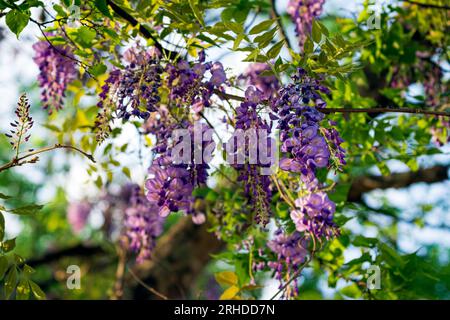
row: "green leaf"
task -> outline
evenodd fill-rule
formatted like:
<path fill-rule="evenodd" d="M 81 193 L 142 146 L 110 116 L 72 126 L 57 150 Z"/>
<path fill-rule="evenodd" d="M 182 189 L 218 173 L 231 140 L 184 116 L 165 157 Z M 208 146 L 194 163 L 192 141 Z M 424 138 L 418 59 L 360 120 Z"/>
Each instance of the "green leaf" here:
<path fill-rule="evenodd" d="M 29 275 L 33 274 L 35 271 L 32 267 L 26 264 L 23 266 L 23 270 L 22 270 L 24 274 L 28 276 Z"/>
<path fill-rule="evenodd" d="M 37 284 L 31 280 L 29 280 L 29 284 L 31 288 L 31 290 L 36 299 L 40 300 L 44 300 L 46 298 L 45 294 Z"/>
<path fill-rule="evenodd" d="M 95 6 L 101 13 L 110 18 L 112 18 L 112 16 L 110 12 L 108 7 L 107 2 L 106 0 L 95 0 L 94 2 Z"/>
<path fill-rule="evenodd" d="M 16 9 L 12 10 L 6 14 L 6 23 L 9 28 L 17 37 L 18 38 L 23 29 L 26 27 L 29 21 L 31 14 L 28 10 L 24 12 L 21 11 Z"/>
<path fill-rule="evenodd" d="M 225 290 L 224 292 L 220 297 L 219 299 L 222 300 L 229 300 L 234 298 L 239 292 L 239 288 L 236 286 L 232 286 Z"/>
<path fill-rule="evenodd" d="M 313 21 L 312 32 L 312 38 L 314 42 L 319 43 L 321 41 L 322 35 L 320 28 L 315 20 Z"/>
<path fill-rule="evenodd" d="M 32 215 L 36 213 L 42 209 L 44 205 L 40 205 L 32 204 L 30 205 L 29 205 L 13 209 L 7 211 L 13 214 L 20 215 Z"/>
<path fill-rule="evenodd" d="M 9 270 L 5 278 L 4 286 L 5 298 L 5 299 L 9 299 L 15 288 L 17 283 L 17 272 L 16 267 L 14 264 Z"/>
<path fill-rule="evenodd" d="M 222 285 L 235 285 L 238 283 L 238 279 L 235 273 L 230 271 L 224 271 L 215 274 L 215 278 L 218 283 Z"/>
<path fill-rule="evenodd" d="M 354 246 L 363 247 L 373 247 L 377 245 L 378 243 L 378 239 L 376 238 L 370 238 L 359 235 L 357 236 L 356 236 L 352 243 L 353 243 Z"/>
<path fill-rule="evenodd" d="M 357 285 L 353 283 L 353 284 L 350 285 L 341 289 L 340 292 L 344 295 L 351 298 L 357 298 L 361 296 L 361 292 Z"/>
<path fill-rule="evenodd" d="M 198 7 L 198 0 L 189 0 L 189 4 L 194 14 L 194 15 L 202 26 L 205 26 L 203 18 L 201 13 Z"/>
<path fill-rule="evenodd" d="M 7 240 L 1 243 L 1 249 L 5 252 L 9 252 L 14 249 L 16 245 L 15 240 L 15 238 L 14 238 Z"/>
<path fill-rule="evenodd" d="M 267 57 L 270 59 L 275 59 L 279 54 L 284 44 L 284 40 L 281 40 L 272 47 L 267 53 Z"/>
<path fill-rule="evenodd" d="M 272 40 L 273 40 L 276 30 L 276 28 L 274 28 L 258 36 L 253 40 L 257 43 L 258 43 L 259 48 L 264 48 L 268 45 L 269 45 Z"/>
<path fill-rule="evenodd" d="M 129 179 L 131 179 L 131 175 L 130 170 L 128 167 L 124 167 L 123 166 L 122 171 Z"/>
<path fill-rule="evenodd" d="M 3 214 L 0 211 L 0 243 L 3 239 L 5 234 L 5 222 Z"/>
<path fill-rule="evenodd" d="M 9 196 L 2 193 L 0 193 L 0 199 L 6 199 L 4 200 L 8 199 L 10 199 L 13 198 Z"/>
<path fill-rule="evenodd" d="M 233 50 L 237 50 L 238 49 L 240 44 L 245 37 L 245 34 L 241 33 L 242 34 L 238 34 L 233 44 Z"/>
<path fill-rule="evenodd" d="M 266 20 L 262 22 L 253 27 L 249 32 L 250 35 L 257 34 L 266 30 L 270 28 L 273 23 L 273 20 Z"/>
<path fill-rule="evenodd" d="M 89 69 L 91 74 L 97 77 L 98 76 L 104 74 L 107 70 L 107 69 L 106 65 L 102 63 L 99 63 L 93 66 Z"/>
<path fill-rule="evenodd" d="M 85 26 L 82 26 L 77 30 L 76 39 L 79 44 L 83 47 L 85 48 L 89 48 L 92 46 L 92 42 L 95 38 L 96 34 L 96 32 Z"/>
<path fill-rule="evenodd" d="M 310 37 L 307 37 L 307 38 L 304 44 L 304 50 L 305 54 L 311 54 L 314 50 L 314 44 Z"/>
<path fill-rule="evenodd" d="M 28 280 L 24 278 L 22 278 L 19 282 L 16 289 L 16 299 L 19 300 L 27 300 L 29 299 L 30 291 L 30 286 Z"/>
<path fill-rule="evenodd" d="M 8 268 L 8 259 L 4 256 L 0 256 L 0 279 L 2 279 L 6 272 Z"/>

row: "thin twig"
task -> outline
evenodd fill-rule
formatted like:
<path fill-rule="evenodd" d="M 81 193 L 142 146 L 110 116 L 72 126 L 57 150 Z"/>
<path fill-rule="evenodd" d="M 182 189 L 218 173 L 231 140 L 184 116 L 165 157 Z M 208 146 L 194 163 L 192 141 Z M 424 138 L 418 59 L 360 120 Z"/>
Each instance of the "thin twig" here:
<path fill-rule="evenodd" d="M 171 51 L 163 47 L 152 33 L 146 27 L 142 25 L 130 14 L 123 9 L 118 5 L 111 0 L 107 0 L 107 3 L 116 14 L 122 18 L 127 21 L 134 27 L 139 25 L 139 31 L 144 37 L 152 40 L 156 48 L 163 53 L 170 59 L 171 58 L 173 59 L 178 56 L 178 52 Z"/>
<path fill-rule="evenodd" d="M 427 110 L 422 109 L 402 108 L 393 108 L 385 107 L 383 108 L 328 108 L 320 109 L 321 112 L 326 114 L 335 113 L 399 113 L 420 114 L 440 116 L 446 117 L 450 117 L 450 113 L 448 112 Z M 242 102 L 246 99 L 243 97 L 226 93 L 219 90 L 214 90 L 214 93 L 221 98 L 233 100 Z M 268 104 L 268 101 L 264 101 L 262 102 Z"/>
<path fill-rule="evenodd" d="M 293 48 L 289 38 L 287 35 L 286 30 L 285 30 L 281 20 L 281 16 L 279 14 L 276 9 L 276 0 L 271 0 L 271 5 L 272 9 L 271 12 L 271 16 L 275 19 L 277 24 L 280 31 L 281 37 L 285 42 L 287 45 L 289 49 L 293 51 Z"/>
<path fill-rule="evenodd" d="M 168 297 L 164 295 L 153 288 L 149 286 L 144 282 L 130 269 L 128 269 L 128 271 L 134 279 L 146 289 L 160 298 L 164 300 L 169 300 Z"/>
<path fill-rule="evenodd" d="M 62 148 L 65 149 L 70 149 L 76 151 L 80 153 L 95 163 L 95 160 L 93 156 L 76 147 L 69 145 L 55 144 L 54 146 L 50 146 L 46 147 L 26 153 L 26 154 L 20 157 L 16 157 L 9 162 L 0 167 L 0 172 L 16 166 L 20 166 L 28 162 L 24 161 L 22 161 L 33 156 L 53 150 Z"/>

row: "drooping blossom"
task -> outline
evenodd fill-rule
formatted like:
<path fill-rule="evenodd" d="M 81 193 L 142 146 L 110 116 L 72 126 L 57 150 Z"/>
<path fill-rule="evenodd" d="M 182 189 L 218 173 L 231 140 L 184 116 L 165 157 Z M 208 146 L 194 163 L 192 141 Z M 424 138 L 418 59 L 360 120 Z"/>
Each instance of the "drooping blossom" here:
<path fill-rule="evenodd" d="M 268 267 L 275 271 L 275 277 L 280 283 L 280 290 L 284 285 L 299 269 L 304 262 L 308 254 L 308 238 L 301 235 L 298 231 L 288 235 L 285 231 L 278 229 L 275 233 L 274 238 L 267 243 L 269 249 L 276 254 L 276 260 L 267 262 Z M 295 278 L 288 286 L 284 292 L 284 297 L 288 299 L 294 296 L 298 295 L 298 278 Z"/>
<path fill-rule="evenodd" d="M 220 62 L 205 62 L 205 55 L 201 54 L 199 59 L 196 63 L 191 64 L 185 60 L 181 60 L 174 64 L 168 64 L 165 71 L 169 74 L 168 79 L 168 86 L 170 89 L 169 99 L 171 104 L 180 107 L 190 107 L 195 112 L 199 112 L 211 105 L 211 97 L 216 89 L 220 89 L 222 85 L 226 83 L 227 79 L 223 66 Z M 210 77 L 205 76 L 208 70 L 210 74 Z"/>
<path fill-rule="evenodd" d="M 136 261 L 139 263 L 151 258 L 152 251 L 156 243 L 156 239 L 162 232 L 164 219 L 158 213 L 158 208 L 147 200 L 141 189 L 138 185 L 132 185 L 130 197 L 128 202 L 129 204 L 125 211 L 125 216 L 124 223 L 126 232 L 125 233 L 129 240 L 129 246 L 130 250 L 137 253 Z"/>
<path fill-rule="evenodd" d="M 327 198 L 326 193 L 319 191 L 320 184 L 316 176 L 316 172 L 318 168 L 332 167 L 339 171 L 345 164 L 345 151 L 342 147 L 343 140 L 335 128 L 336 123 L 329 121 L 328 126 L 324 127 L 322 122 L 324 115 L 321 111 L 326 107 L 326 103 L 320 94 L 328 94 L 329 90 L 316 79 L 307 76 L 304 70 L 299 69 L 298 74 L 293 77 L 294 82 L 281 89 L 278 99 L 273 103 L 273 108 L 277 113 L 280 136 L 282 157 L 280 161 L 280 169 L 287 171 L 300 174 L 300 180 L 304 195 L 296 201 L 297 209 L 292 211 L 291 216 L 299 232 L 307 231 L 312 232 L 315 237 L 331 237 L 334 233 L 335 226 L 332 221 L 335 210 L 335 204 Z"/>
<path fill-rule="evenodd" d="M 270 172 L 264 172 L 270 170 L 274 154 L 271 154 L 273 141 L 269 136 L 271 129 L 269 124 L 258 115 L 257 109 L 258 105 L 262 98 L 262 92 L 253 87 L 249 87 L 246 92 L 246 100 L 236 109 L 235 126 L 236 132 L 230 139 L 225 146 L 228 154 L 228 160 L 239 173 L 238 180 L 243 183 L 245 193 L 248 198 L 255 216 L 256 222 L 265 225 L 268 223 L 271 212 L 270 206 L 272 195 L 270 179 Z"/>
<path fill-rule="evenodd" d="M 209 140 L 205 132 L 210 128 L 204 124 L 200 124 L 200 126 L 188 125 L 184 130 L 189 141 L 173 141 L 175 145 L 179 143 L 188 143 L 183 145 L 182 151 L 191 153 L 185 158 L 183 154 L 176 155 L 172 153 L 174 145 L 163 147 L 156 145 L 157 150 L 161 151 L 161 155 L 155 159 L 149 169 L 149 178 L 146 183 L 147 193 L 147 199 L 158 207 L 159 215 L 166 216 L 171 212 L 181 211 L 192 215 L 193 222 L 199 224 L 204 222 L 204 215 L 193 211 L 193 204 L 195 199 L 192 195 L 194 188 L 205 184 L 207 179 L 209 166 L 208 159 L 204 159 L 204 150 L 212 150 L 214 147 L 214 142 L 209 134 Z M 196 146 L 195 130 L 198 130 L 201 137 L 201 145 Z M 195 148 L 199 148 L 201 158 L 197 163 L 195 152 Z M 183 163 L 177 156 L 188 160 Z"/>
<path fill-rule="evenodd" d="M 280 134 L 282 157 L 280 161 L 280 168 L 287 171 L 300 173 L 303 181 L 309 184 L 309 190 L 317 186 L 317 182 L 315 178 L 315 172 L 317 168 L 323 168 L 329 166 L 331 155 L 336 156 L 343 165 L 344 161 L 344 151 L 341 146 L 342 140 L 335 130 L 321 127 L 321 122 L 324 118 L 324 114 L 320 110 L 326 107 L 326 103 L 320 94 L 329 94 L 329 89 L 322 85 L 318 80 L 308 77 L 303 69 L 299 69 L 298 73 L 293 77 L 294 83 L 289 84 L 280 90 L 279 96 L 272 105 L 278 119 L 278 127 Z"/>
<path fill-rule="evenodd" d="M 276 94 L 280 87 L 278 79 L 275 75 L 262 75 L 263 72 L 271 70 L 270 66 L 265 63 L 252 63 L 247 69 L 239 78 L 245 81 L 248 85 L 252 85 L 262 92 L 262 99 L 270 99 L 277 95 Z"/>
<path fill-rule="evenodd" d="M 70 203 L 67 212 L 67 218 L 70 225 L 72 229 L 75 233 L 80 233 L 85 226 L 89 217 L 92 207 L 91 203 L 84 201 L 76 202 Z"/>
<path fill-rule="evenodd" d="M 287 12 L 291 17 L 295 25 L 295 30 L 298 37 L 300 47 L 302 48 L 304 43 L 307 38 L 311 33 L 312 29 L 312 21 L 316 18 L 322 13 L 325 0 L 289 0 L 287 8 Z"/>
<path fill-rule="evenodd" d="M 171 212 L 183 211 L 186 213 L 190 211 L 193 200 L 192 194 L 193 186 L 189 171 L 184 168 L 174 166 L 171 158 L 163 156 L 155 159 L 149 169 L 149 178 L 146 182 L 147 195 L 146 195 L 149 202 L 157 207 L 160 216 L 165 217 Z"/>
<path fill-rule="evenodd" d="M 42 40 L 34 44 L 33 48 L 35 52 L 34 61 L 38 65 L 39 69 L 38 83 L 41 88 L 41 99 L 44 109 L 48 110 L 49 113 L 62 109 L 66 90 L 69 83 L 75 79 L 77 74 L 74 57 L 72 50 L 69 46 L 59 45 L 52 45 L 46 41 Z"/>
<path fill-rule="evenodd" d="M 138 118 L 145 119 L 149 117 L 150 113 L 155 111 L 160 99 L 159 89 L 161 85 L 161 75 L 163 71 L 159 58 L 158 53 L 153 50 L 145 50 L 138 46 L 128 49 L 124 54 L 124 60 L 125 66 L 124 70 L 116 69 L 112 71 L 102 87 L 99 96 L 100 99 L 97 106 L 102 109 L 107 108 L 116 111 L 116 116 L 121 119 L 128 120 L 133 116 Z"/>
<path fill-rule="evenodd" d="M 322 192 L 315 192 L 304 196 L 295 200 L 296 209 L 291 211 L 291 217 L 296 227 L 297 231 L 301 232 L 308 231 L 318 238 L 324 237 L 328 239 L 335 235 L 337 232 L 337 225 L 333 222 L 333 218 L 335 211 L 335 204 L 328 197 L 326 193 Z"/>

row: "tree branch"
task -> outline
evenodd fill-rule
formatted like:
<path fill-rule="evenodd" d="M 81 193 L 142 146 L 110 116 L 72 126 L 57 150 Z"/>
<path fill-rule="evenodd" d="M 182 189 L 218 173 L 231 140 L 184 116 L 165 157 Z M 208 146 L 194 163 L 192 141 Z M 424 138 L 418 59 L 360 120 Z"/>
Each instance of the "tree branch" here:
<path fill-rule="evenodd" d="M 384 107 L 386 108 L 328 108 L 320 109 L 321 112 L 326 114 L 337 113 L 401 113 L 420 114 L 450 117 L 450 113 L 446 112 L 438 111 L 434 111 L 421 109 L 403 108 L 390 108 Z M 239 101 L 241 102 L 245 101 L 245 98 L 240 96 L 226 93 L 216 89 L 213 91 L 216 95 L 223 99 Z M 268 101 L 264 101 L 262 102 L 268 104 Z"/>
<path fill-rule="evenodd" d="M 30 160 L 24 161 L 24 160 L 42 153 L 57 149 L 70 149 L 79 152 L 90 160 L 95 163 L 95 160 L 93 156 L 76 147 L 69 145 L 55 144 L 54 146 L 50 146 L 29 152 L 21 157 L 16 157 L 9 162 L 0 167 L 0 172 L 16 166 L 20 166 L 27 163 L 33 163 L 37 161 L 37 157 L 33 158 Z"/>
<path fill-rule="evenodd" d="M 424 3 L 416 1 L 410 0 L 401 0 L 404 2 L 422 7 L 427 8 L 442 9 L 446 10 L 450 10 L 450 6 L 445 5 L 441 5 Z"/>
<path fill-rule="evenodd" d="M 281 20 L 281 18 L 279 14 L 276 9 L 276 0 L 271 0 L 271 8 L 272 6 L 271 15 L 273 19 L 275 19 L 281 34 L 282 39 L 286 42 L 287 45 L 290 50 L 293 50 L 292 45 L 289 38 L 288 37 Z"/>
<path fill-rule="evenodd" d="M 190 217 L 184 217 L 163 236 L 158 241 L 152 255 L 152 260 L 136 265 L 132 271 L 137 278 L 141 279 L 149 287 L 155 288 L 159 293 L 171 299 L 184 298 L 189 294 L 193 283 L 204 268 L 211 259 L 211 254 L 219 252 L 223 248 L 225 244 L 208 231 L 208 224 L 198 225 L 193 224 Z M 131 293 L 133 299 L 145 299 L 150 298 L 148 290 L 140 285 L 137 285 Z"/>
<path fill-rule="evenodd" d="M 443 181 L 448 179 L 448 170 L 450 166 L 440 166 L 440 165 L 425 169 L 420 169 L 415 172 L 395 173 L 389 176 L 363 176 L 355 179 L 352 184 L 348 194 L 347 201 L 352 202 L 361 202 L 363 194 L 376 189 L 403 188 L 415 183 L 421 182 L 432 183 Z"/>
<path fill-rule="evenodd" d="M 139 25 L 139 31 L 145 38 L 153 40 L 155 47 L 162 53 L 167 56 L 168 59 L 175 59 L 179 54 L 178 52 L 172 51 L 165 48 L 159 42 L 156 38 L 151 32 L 151 31 L 144 26 L 139 24 L 140 23 L 133 16 L 116 4 L 111 0 L 107 0 L 107 3 L 116 14 L 125 20 L 129 23 L 134 27 Z"/>
<path fill-rule="evenodd" d="M 38 258 L 30 259 L 25 262 L 32 267 L 36 267 L 42 265 L 49 264 L 58 261 L 63 258 L 68 257 L 78 256 L 83 257 L 88 257 L 95 256 L 99 254 L 105 254 L 106 252 L 102 247 L 98 246 L 92 246 L 84 244 L 79 244 L 72 247 L 51 251 Z"/>

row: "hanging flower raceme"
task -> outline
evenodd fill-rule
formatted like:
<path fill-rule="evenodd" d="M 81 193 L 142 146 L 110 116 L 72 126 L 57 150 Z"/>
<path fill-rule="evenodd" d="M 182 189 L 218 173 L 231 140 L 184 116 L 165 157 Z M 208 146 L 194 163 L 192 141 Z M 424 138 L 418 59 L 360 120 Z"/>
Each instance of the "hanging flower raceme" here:
<path fill-rule="evenodd" d="M 69 83 L 75 79 L 77 74 L 73 52 L 69 46 L 57 45 L 58 46 L 52 45 L 46 41 L 42 40 L 34 44 L 33 48 L 35 51 L 34 61 L 39 67 L 40 72 L 38 78 L 39 85 L 41 88 L 41 100 L 45 109 L 50 113 L 54 110 L 57 111 L 62 109 L 66 90 Z"/>
<path fill-rule="evenodd" d="M 158 214 L 158 210 L 156 206 L 148 201 L 138 185 L 132 185 L 131 195 L 129 199 L 129 204 L 125 211 L 125 220 L 124 220 L 126 235 L 129 241 L 130 250 L 137 253 L 137 257 L 136 259 L 138 263 L 151 258 L 152 251 L 156 243 L 156 239 L 162 232 L 164 219 Z"/>
<path fill-rule="evenodd" d="M 338 230 L 336 225 L 333 221 L 333 217 L 335 212 L 335 204 L 330 200 L 325 192 L 314 192 L 316 193 L 311 193 L 303 197 L 297 199 L 295 202 L 297 209 L 291 211 L 291 217 L 296 227 L 297 231 L 301 232 L 308 231 L 318 238 L 324 237 L 328 239 L 337 234 Z"/>
<path fill-rule="evenodd" d="M 298 73 L 293 77 L 294 83 L 288 85 L 280 91 L 279 98 L 273 105 L 279 119 L 278 126 L 280 134 L 282 157 L 280 161 L 280 169 L 295 173 L 299 173 L 304 196 L 295 201 L 296 209 L 291 212 L 291 217 L 299 232 L 311 232 L 314 236 L 319 238 L 324 236 L 328 238 L 337 232 L 336 227 L 332 221 L 335 210 L 335 204 L 327 198 L 327 194 L 319 190 L 319 182 L 316 176 L 316 170 L 320 168 L 331 167 L 339 171 L 345 163 L 345 151 L 341 145 L 343 141 L 334 126 L 334 122 L 329 121 L 327 127 L 321 126 L 325 115 L 321 112 L 326 106 L 326 102 L 322 99 L 321 94 L 328 94 L 329 90 L 317 80 L 309 77 L 304 70 L 299 69 Z"/>
<path fill-rule="evenodd" d="M 244 73 L 239 78 L 244 81 L 249 85 L 255 86 L 258 90 L 262 92 L 262 98 L 268 100 L 275 97 L 280 87 L 278 79 L 275 75 L 263 75 L 263 72 L 267 72 L 271 70 L 270 66 L 265 63 L 252 63 Z"/>
<path fill-rule="evenodd" d="M 147 193 L 147 199 L 158 207 L 158 211 L 161 216 L 166 216 L 171 212 L 182 211 L 187 214 L 192 214 L 193 221 L 196 223 L 201 223 L 205 220 L 194 211 L 193 206 L 195 198 L 192 195 L 194 188 L 205 184 L 208 176 L 208 163 L 212 155 L 206 155 L 203 151 L 212 151 L 215 145 L 212 139 L 212 134 L 207 132 L 211 129 L 205 124 L 196 123 L 196 125 L 186 124 L 186 128 L 179 128 L 179 140 L 172 140 L 169 146 L 164 146 L 157 144 L 154 151 L 162 153 L 153 162 L 149 169 L 149 178 L 146 183 Z M 169 129 L 165 128 L 173 139 L 175 131 L 174 128 Z M 197 141 L 196 134 L 200 135 L 200 141 Z M 161 122 L 157 127 L 164 127 Z M 200 152 L 200 158 L 198 158 L 197 152 Z M 155 129 L 150 126 L 149 129 Z"/>
<path fill-rule="evenodd" d="M 247 196 L 255 214 L 255 221 L 264 225 L 268 223 L 271 211 L 270 206 L 272 194 L 270 180 L 270 167 L 274 156 L 272 148 L 275 144 L 269 136 L 271 131 L 270 125 L 259 116 L 257 110 L 258 105 L 262 98 L 262 92 L 250 86 L 245 93 L 246 99 L 236 110 L 236 114 L 235 133 L 225 145 L 228 155 L 228 159 L 239 174 L 238 180 L 243 183 L 246 196 Z"/>
<path fill-rule="evenodd" d="M 327 94 L 329 91 L 326 87 L 322 86 L 318 81 L 307 76 L 304 70 L 300 69 L 297 75 L 293 77 L 294 83 L 288 85 L 280 90 L 279 97 L 274 104 L 274 109 L 279 117 L 278 128 L 280 131 L 281 149 L 283 155 L 280 161 L 280 168 L 287 171 L 300 173 L 303 181 L 310 184 L 310 189 L 314 188 L 317 184 L 315 177 L 315 172 L 316 168 L 328 167 L 330 160 L 330 148 L 320 124 L 324 118 L 324 114 L 320 112 L 320 109 L 325 108 L 326 104 L 319 92 Z M 336 131 L 329 131 L 328 135 L 339 148 L 341 141 L 338 137 Z"/>
<path fill-rule="evenodd" d="M 302 235 L 298 232 L 288 234 L 280 229 L 275 232 L 274 239 L 268 242 L 268 248 L 276 254 L 276 260 L 267 262 L 268 267 L 275 271 L 275 277 L 280 283 L 280 290 L 289 281 L 299 269 L 305 261 L 308 254 L 308 238 Z M 298 295 L 298 280 L 296 277 L 288 286 L 284 292 L 284 298 L 288 299 L 294 296 Z"/>
<path fill-rule="evenodd" d="M 159 88 L 161 85 L 161 75 L 163 69 L 160 63 L 158 54 L 155 50 L 145 51 L 139 47 L 135 47 L 127 50 L 124 55 L 125 68 L 122 70 L 113 70 L 103 86 L 99 98 L 98 107 L 116 110 L 116 117 L 126 120 L 133 116 L 138 118 L 145 119 L 149 117 L 150 113 L 156 110 L 156 106 L 160 100 Z"/>
<path fill-rule="evenodd" d="M 299 42 L 300 47 L 302 48 L 305 41 L 312 30 L 312 21 L 322 13 L 323 7 L 325 0 L 289 0 L 288 4 L 287 11 L 291 17 L 295 25 L 295 30 L 297 34 Z"/>
<path fill-rule="evenodd" d="M 79 202 L 74 202 L 69 205 L 67 212 L 67 217 L 68 221 L 71 226 L 72 230 L 76 233 L 80 233 L 85 226 L 89 217 L 90 213 L 92 209 L 92 205 L 86 201 Z"/>
<path fill-rule="evenodd" d="M 192 65 L 188 62 L 184 60 L 180 60 L 177 64 L 167 64 L 166 69 L 168 76 L 168 86 L 170 89 L 169 99 L 171 103 L 179 107 L 183 107 L 187 106 L 191 107 L 194 112 L 201 112 L 205 107 L 209 107 L 211 103 L 210 99 L 213 94 L 215 89 L 220 89 L 222 85 L 226 83 L 227 79 L 221 62 L 205 62 L 205 56 L 201 53 L 199 61 Z M 206 74 L 209 71 L 210 75 L 209 80 Z"/>

